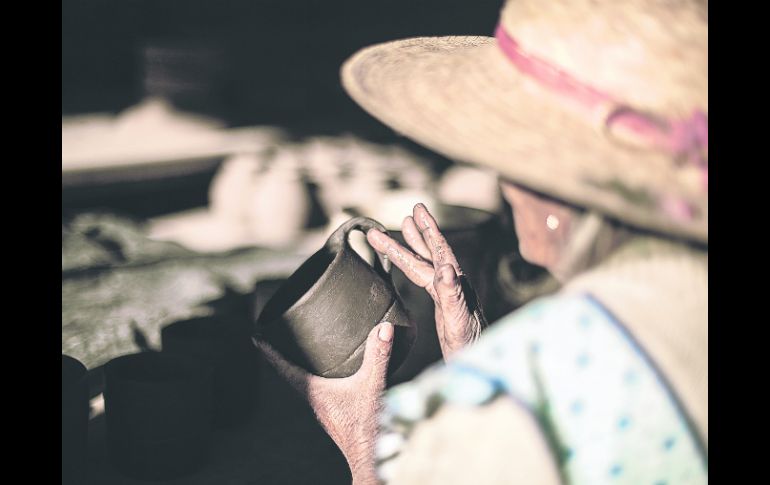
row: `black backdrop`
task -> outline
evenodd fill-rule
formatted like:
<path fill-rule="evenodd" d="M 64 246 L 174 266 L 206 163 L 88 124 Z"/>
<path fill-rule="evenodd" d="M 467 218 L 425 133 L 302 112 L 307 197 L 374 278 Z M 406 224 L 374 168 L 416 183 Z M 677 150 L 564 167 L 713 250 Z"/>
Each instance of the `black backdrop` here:
<path fill-rule="evenodd" d="M 199 111 L 214 110 L 231 125 L 273 124 L 300 131 L 325 132 L 343 131 L 364 132 L 369 138 L 390 136 L 389 130 L 373 120 L 349 100 L 339 84 L 339 66 L 349 55 L 365 45 L 406 37 L 428 35 L 489 35 L 493 32 L 502 0 L 170 0 L 62 0 L 62 114 L 102 111 L 116 112 L 137 102 L 145 92 L 142 46 L 154 43 L 200 43 L 219 46 L 223 54 L 223 73 L 217 86 L 222 95 L 218 97 L 217 106 L 195 105 Z"/>

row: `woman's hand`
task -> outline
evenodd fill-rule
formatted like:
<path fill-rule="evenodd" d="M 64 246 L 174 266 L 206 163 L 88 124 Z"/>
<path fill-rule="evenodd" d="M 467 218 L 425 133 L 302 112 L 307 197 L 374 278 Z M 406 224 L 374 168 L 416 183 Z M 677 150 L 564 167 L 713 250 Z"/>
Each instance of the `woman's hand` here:
<path fill-rule="evenodd" d="M 427 291 L 435 303 L 435 317 L 437 332 L 443 355 L 445 360 L 464 346 L 477 340 L 486 322 L 475 294 L 446 240 L 439 230 L 438 225 L 423 204 L 417 204 L 413 210 L 413 215 L 405 218 L 402 225 L 402 231 L 404 238 L 414 252 L 410 251 L 388 236 L 376 230 L 370 230 L 367 235 L 368 242 L 379 252 L 388 256 L 395 265 L 414 283 Z"/>
<path fill-rule="evenodd" d="M 311 374 L 290 363 L 264 341 L 254 339 L 255 344 L 267 360 L 285 380 L 307 400 L 321 425 L 338 446 L 347 460 L 351 470 L 354 485 L 377 484 L 374 463 L 374 449 L 378 425 L 378 416 L 381 405 L 381 395 L 384 389 L 388 365 L 392 349 L 394 326 L 388 322 L 383 322 L 373 328 L 367 338 L 362 365 L 356 373 L 346 378 L 325 378 Z"/>

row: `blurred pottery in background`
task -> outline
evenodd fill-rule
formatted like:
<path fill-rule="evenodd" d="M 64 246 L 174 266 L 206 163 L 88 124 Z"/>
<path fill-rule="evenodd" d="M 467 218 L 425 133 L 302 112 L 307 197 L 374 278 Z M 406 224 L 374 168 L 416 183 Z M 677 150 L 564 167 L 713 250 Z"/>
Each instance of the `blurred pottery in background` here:
<path fill-rule="evenodd" d="M 296 242 L 305 229 L 311 210 L 309 194 L 297 161 L 289 152 L 279 151 L 267 165 L 266 169 L 258 172 L 252 178 L 252 184 L 245 204 L 245 219 L 250 240 L 259 245 L 269 247 L 284 247 Z"/>
<path fill-rule="evenodd" d="M 61 450 L 62 458 L 62 485 L 81 485 L 86 483 L 86 466 L 88 433 L 89 403 L 87 369 L 78 359 L 62 354 L 62 446 Z"/>
<path fill-rule="evenodd" d="M 213 369 L 205 364 L 177 354 L 150 352 L 115 357 L 105 365 L 105 388 L 104 392 L 106 427 L 109 455 L 113 466 L 127 476 L 143 479 L 168 479 L 191 473 L 206 463 L 213 425 L 212 402 Z"/>
<path fill-rule="evenodd" d="M 324 211 L 328 214 L 336 214 L 361 203 L 375 201 L 386 195 L 392 190 L 402 188 L 416 190 L 427 190 L 434 179 L 428 163 L 400 147 L 368 143 L 353 137 L 327 138 L 320 137 L 309 140 L 302 148 L 302 160 L 310 179 L 319 186 L 319 193 Z"/>
<path fill-rule="evenodd" d="M 71 192 L 77 189 L 84 191 L 88 188 L 119 184 L 129 185 L 136 191 L 140 182 L 151 180 L 165 180 L 213 171 L 227 154 L 233 143 L 232 137 L 217 120 L 177 110 L 163 98 L 148 98 L 116 115 L 85 115 L 62 118 L 62 187 Z M 118 186 L 122 191 L 129 188 Z"/>
<path fill-rule="evenodd" d="M 317 375 L 325 377 L 347 377 L 356 372 L 362 363 L 366 339 L 371 329 L 379 322 L 388 321 L 395 325 L 394 345 L 389 370 L 390 383 L 397 382 L 403 377 L 399 368 L 406 358 L 415 338 L 415 332 L 390 277 L 390 261 L 385 258 L 378 259 L 378 264 L 373 267 L 366 263 L 350 246 L 348 239 L 349 233 L 356 230 L 365 232 L 372 228 L 386 230 L 382 225 L 371 219 L 359 217 L 347 221 L 334 232 L 323 247 L 306 261 L 273 295 L 263 308 L 256 322 L 256 337 L 264 340 L 290 361 Z"/>
<path fill-rule="evenodd" d="M 396 200 L 397 194 L 410 196 L 411 200 L 432 201 L 431 188 L 435 177 L 427 160 L 420 159 L 401 147 L 368 143 L 351 136 L 333 137 L 313 137 L 301 143 L 290 143 L 275 132 L 272 144 L 263 136 L 266 143 L 245 145 L 223 162 L 211 182 L 208 193 L 209 209 L 198 209 L 157 218 L 150 223 L 150 237 L 176 241 L 191 249 L 202 251 L 220 251 L 248 246 L 260 246 L 278 249 L 290 248 L 300 251 L 317 246 L 316 236 L 322 236 L 334 230 L 340 214 L 356 206 Z M 325 223 L 330 229 L 314 230 Z"/>
<path fill-rule="evenodd" d="M 249 232 L 248 227 L 245 223 L 245 209 L 253 183 L 252 179 L 261 171 L 265 171 L 266 158 L 257 152 L 247 152 L 234 155 L 224 160 L 211 182 L 209 189 L 209 209 L 214 217 L 233 226 L 233 230 L 238 232 L 240 238 L 246 238 Z"/>
<path fill-rule="evenodd" d="M 188 249 L 202 253 L 223 252 L 250 245 L 250 242 L 245 233 L 245 228 L 243 224 L 237 224 L 217 216 L 206 208 L 200 208 L 151 219 L 147 232 L 150 239 L 161 241 L 172 241 Z"/>
<path fill-rule="evenodd" d="M 205 198 L 206 186 L 226 158 L 238 153 L 261 152 L 267 147 L 276 145 L 284 134 L 278 128 L 264 127 L 225 128 L 219 120 L 176 109 L 165 98 L 147 98 L 117 114 L 93 114 L 62 117 L 62 176 L 63 204 L 107 205 L 156 214 L 166 213 L 176 199 L 194 201 Z"/>
<path fill-rule="evenodd" d="M 240 233 L 243 241 L 249 244 L 270 247 L 290 246 L 301 234 L 305 228 L 311 209 L 309 196 L 297 159 L 287 150 L 280 150 L 272 154 L 264 153 L 243 153 L 227 159 L 213 180 L 209 193 L 212 215 L 232 225 L 234 233 Z"/>
<path fill-rule="evenodd" d="M 215 316 L 205 316 L 176 322 L 161 328 L 161 340 L 163 352 L 185 355 L 199 362 L 205 363 L 213 368 L 214 415 L 215 425 L 222 427 L 231 427 L 245 421 L 252 414 L 256 401 L 256 384 L 258 380 L 257 353 L 250 339 L 248 320 L 244 319 L 242 323 L 230 318 Z"/>

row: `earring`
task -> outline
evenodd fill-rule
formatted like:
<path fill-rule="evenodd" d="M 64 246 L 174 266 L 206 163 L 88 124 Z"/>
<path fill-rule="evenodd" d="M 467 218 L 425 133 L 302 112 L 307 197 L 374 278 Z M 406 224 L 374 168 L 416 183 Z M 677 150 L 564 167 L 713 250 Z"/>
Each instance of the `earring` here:
<path fill-rule="evenodd" d="M 553 215 L 554 214 L 549 214 L 546 219 L 546 225 L 548 229 L 552 231 L 556 230 L 559 226 L 560 222 L 557 216 Z"/>

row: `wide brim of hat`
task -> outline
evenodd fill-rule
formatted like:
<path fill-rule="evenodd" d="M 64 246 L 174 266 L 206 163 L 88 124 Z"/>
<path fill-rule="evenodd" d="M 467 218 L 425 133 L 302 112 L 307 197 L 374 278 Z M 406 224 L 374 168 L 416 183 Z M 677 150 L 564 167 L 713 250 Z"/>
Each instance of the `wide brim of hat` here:
<path fill-rule="evenodd" d="M 504 177 L 531 189 L 578 206 L 597 210 L 633 226 L 706 243 L 708 238 L 708 196 L 700 173 L 696 169 L 678 166 L 670 156 L 651 150 L 628 146 L 607 137 L 602 125 L 566 107 L 564 99 L 520 73 L 499 50 L 493 37 L 454 36 L 414 38 L 367 47 L 353 55 L 342 67 L 342 83 L 352 98 L 371 114 L 398 132 L 454 160 L 489 167 Z M 685 217 L 680 209 L 684 204 L 688 209 Z"/>

